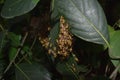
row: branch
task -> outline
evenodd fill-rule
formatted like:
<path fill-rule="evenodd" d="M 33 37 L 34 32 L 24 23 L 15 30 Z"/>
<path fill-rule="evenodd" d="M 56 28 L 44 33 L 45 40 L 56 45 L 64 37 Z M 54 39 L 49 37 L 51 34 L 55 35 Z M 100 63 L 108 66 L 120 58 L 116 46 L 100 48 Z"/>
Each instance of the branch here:
<path fill-rule="evenodd" d="M 15 56 L 11 61 L 3 73 L 5 74 L 9 69 L 15 60 L 19 53 L 21 49 L 21 47 L 19 48 L 18 49 Z M 20 46 L 23 46 L 26 39 L 28 35 L 28 31 L 23 38 L 21 43 Z"/>
<path fill-rule="evenodd" d="M 113 71 L 109 78 L 113 80 L 114 80 L 117 75 L 117 73 L 120 68 L 120 60 L 119 63 L 115 70 Z"/>

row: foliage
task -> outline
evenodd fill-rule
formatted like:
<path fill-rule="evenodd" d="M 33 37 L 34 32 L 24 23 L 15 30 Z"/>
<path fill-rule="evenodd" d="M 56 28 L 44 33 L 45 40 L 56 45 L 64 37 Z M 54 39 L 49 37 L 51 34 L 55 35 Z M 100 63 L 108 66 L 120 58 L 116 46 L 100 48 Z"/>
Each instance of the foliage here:
<path fill-rule="evenodd" d="M 63 15 L 66 19 L 70 26 L 70 29 L 72 33 L 78 37 L 90 42 L 97 43 L 101 44 L 108 43 L 109 37 L 107 27 L 104 26 L 107 26 L 106 20 L 104 15 L 103 11 L 99 5 L 97 1 L 93 0 L 89 1 L 81 0 L 82 1 L 77 0 L 75 1 L 71 0 L 61 1 L 63 0 L 59 1 L 55 0 L 54 1 L 53 5 L 54 4 L 52 16 L 52 19 L 56 21 L 57 18 L 58 20 L 57 16 Z M 70 4 L 67 4 L 68 3 Z M 86 4 L 83 4 L 84 3 Z"/>
<path fill-rule="evenodd" d="M 13 18 L 13 17 L 21 15 L 26 13 L 33 9 L 35 7 L 39 0 L 24 0 L 26 1 L 22 0 L 13 0 L 9 1 L 11 0 L 6 0 L 2 10 L 1 12 L 1 16 L 5 18 Z M 6 14 L 6 12 L 7 12 L 7 13 Z"/>
<path fill-rule="evenodd" d="M 120 30 L 120 20 L 118 20 L 112 27 L 111 23 L 107 23 L 107 19 L 103 10 L 100 4 L 97 0 L 0 0 L 0 7 L 1 11 L 0 22 L 0 80 L 58 80 L 110 80 L 108 79 L 115 80 L 120 80 L 120 56 L 119 52 L 120 42 L 119 44 L 120 39 L 119 35 L 120 33 L 119 28 Z M 98 0 L 102 2 L 101 4 L 107 4 L 107 1 Z"/>

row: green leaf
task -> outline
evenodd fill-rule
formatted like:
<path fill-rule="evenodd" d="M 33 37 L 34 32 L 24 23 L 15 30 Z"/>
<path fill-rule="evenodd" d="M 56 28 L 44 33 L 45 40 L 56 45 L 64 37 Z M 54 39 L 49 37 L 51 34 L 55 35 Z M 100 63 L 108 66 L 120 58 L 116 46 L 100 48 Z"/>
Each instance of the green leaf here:
<path fill-rule="evenodd" d="M 16 80 L 51 80 L 51 78 L 50 74 L 46 69 L 46 68 L 41 65 L 40 65 L 36 63 L 30 64 L 26 63 L 22 63 L 18 65 L 16 65 L 15 75 L 16 73 Z"/>
<path fill-rule="evenodd" d="M 4 5 L 2 9 L 1 16 L 5 18 L 11 18 L 22 15 L 30 11 L 36 6 L 39 1 L 40 0 L 6 0 Z"/>
<path fill-rule="evenodd" d="M 16 47 L 20 46 L 20 44 L 21 36 L 19 35 L 14 34 L 16 33 L 9 32 L 8 35 L 8 39 L 10 39 L 11 43 L 12 46 Z"/>
<path fill-rule="evenodd" d="M 111 51 L 111 56 L 114 58 L 120 58 L 120 31 L 115 31 L 111 33 L 110 34 L 110 43 L 111 49 L 112 53 Z"/>
<path fill-rule="evenodd" d="M 108 29 L 110 34 L 113 32 L 115 32 L 114 28 L 112 26 L 108 25 Z M 111 38 L 111 35 L 110 36 Z"/>
<path fill-rule="evenodd" d="M 17 52 L 17 49 L 13 47 L 11 47 L 9 53 L 9 59 L 10 61 L 13 60 Z"/>
<path fill-rule="evenodd" d="M 111 34 L 110 42 L 111 48 L 110 56 L 113 58 L 117 58 L 115 59 L 119 58 L 120 59 L 120 31 L 116 31 L 112 33 Z M 120 60 L 116 60 L 112 60 L 112 62 L 116 68 L 119 64 Z M 119 71 L 120 73 L 120 68 Z"/>
<path fill-rule="evenodd" d="M 108 46 L 109 44 L 109 37 L 107 25 L 106 19 L 103 11 L 101 7 L 97 1 L 98 0 L 53 0 L 52 4 L 53 8 L 52 15 L 51 14 L 52 21 L 56 21 L 58 20 L 60 16 L 64 16 L 67 21 L 69 24 L 71 30 L 70 30 L 73 34 L 82 39 L 90 42 L 101 44 L 105 44 L 105 42 Z"/>
<path fill-rule="evenodd" d="M 115 67 L 117 67 L 119 65 L 119 62 L 120 62 L 120 31 L 116 31 L 112 27 L 109 28 L 109 32 L 110 32 L 110 46 L 111 46 L 109 54 L 111 58 L 118 59 L 118 60 L 111 60 Z M 120 71 L 120 68 L 119 71 Z M 119 59 L 118 58 L 119 58 Z"/>
<path fill-rule="evenodd" d="M 26 54 L 25 53 L 29 55 L 29 57 L 33 58 L 32 57 L 32 52 L 29 47 L 30 46 L 25 45 L 24 47 L 23 45 L 23 49 L 21 51 L 22 54 Z"/>

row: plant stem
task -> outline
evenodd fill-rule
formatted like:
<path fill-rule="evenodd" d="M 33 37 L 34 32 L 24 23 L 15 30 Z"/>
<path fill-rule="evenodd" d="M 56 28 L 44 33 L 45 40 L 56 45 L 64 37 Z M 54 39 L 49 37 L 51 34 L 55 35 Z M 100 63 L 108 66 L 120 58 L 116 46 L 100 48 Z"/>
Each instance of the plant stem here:
<path fill-rule="evenodd" d="M 115 78 L 117 75 L 117 73 L 120 68 L 120 60 L 118 64 L 118 65 L 114 71 L 112 73 L 109 78 L 113 80 L 116 80 L 112 78 Z"/>
<path fill-rule="evenodd" d="M 69 64 L 66 63 L 66 65 L 71 72 L 72 72 L 77 80 L 79 80 L 78 74 L 77 76 L 76 74 L 71 68 L 69 65 Z"/>
<path fill-rule="evenodd" d="M 15 60 L 19 53 L 21 49 L 21 47 L 19 48 L 18 49 L 15 56 L 11 61 L 7 67 L 4 72 L 4 74 L 8 71 L 12 64 Z M 28 31 L 23 38 L 21 43 L 20 46 L 23 46 L 26 39 L 28 35 Z"/>
<path fill-rule="evenodd" d="M 1 24 L 0 23 L 0 27 L 2 31 L 5 31 Z"/>
<path fill-rule="evenodd" d="M 19 60 L 17 64 L 18 64 L 24 59 L 28 61 L 28 63 L 33 64 L 28 60 L 26 58 L 28 54 L 24 54 L 26 55 L 22 55 L 24 56 Z M 37 37 L 35 37 L 30 48 L 31 51 L 36 41 Z"/>
<path fill-rule="evenodd" d="M 26 74 L 18 65 L 14 63 L 15 67 L 25 76 L 27 80 L 31 80 L 30 79 Z"/>

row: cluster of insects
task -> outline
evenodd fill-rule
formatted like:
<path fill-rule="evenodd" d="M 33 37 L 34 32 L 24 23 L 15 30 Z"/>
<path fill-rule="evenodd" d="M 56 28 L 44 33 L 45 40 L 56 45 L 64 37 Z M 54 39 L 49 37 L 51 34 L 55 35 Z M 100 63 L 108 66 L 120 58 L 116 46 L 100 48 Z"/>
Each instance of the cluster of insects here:
<path fill-rule="evenodd" d="M 51 54 L 55 57 L 57 57 L 59 55 L 65 57 L 67 57 L 72 51 L 72 36 L 69 31 L 69 26 L 67 22 L 66 21 L 62 15 L 60 18 L 60 26 L 59 24 L 60 30 L 59 31 L 58 38 L 56 40 L 56 45 L 53 45 L 50 41 L 51 39 L 50 38 L 46 38 L 42 39 L 40 37 L 40 41 L 43 46 L 47 49 L 49 54 Z"/>

